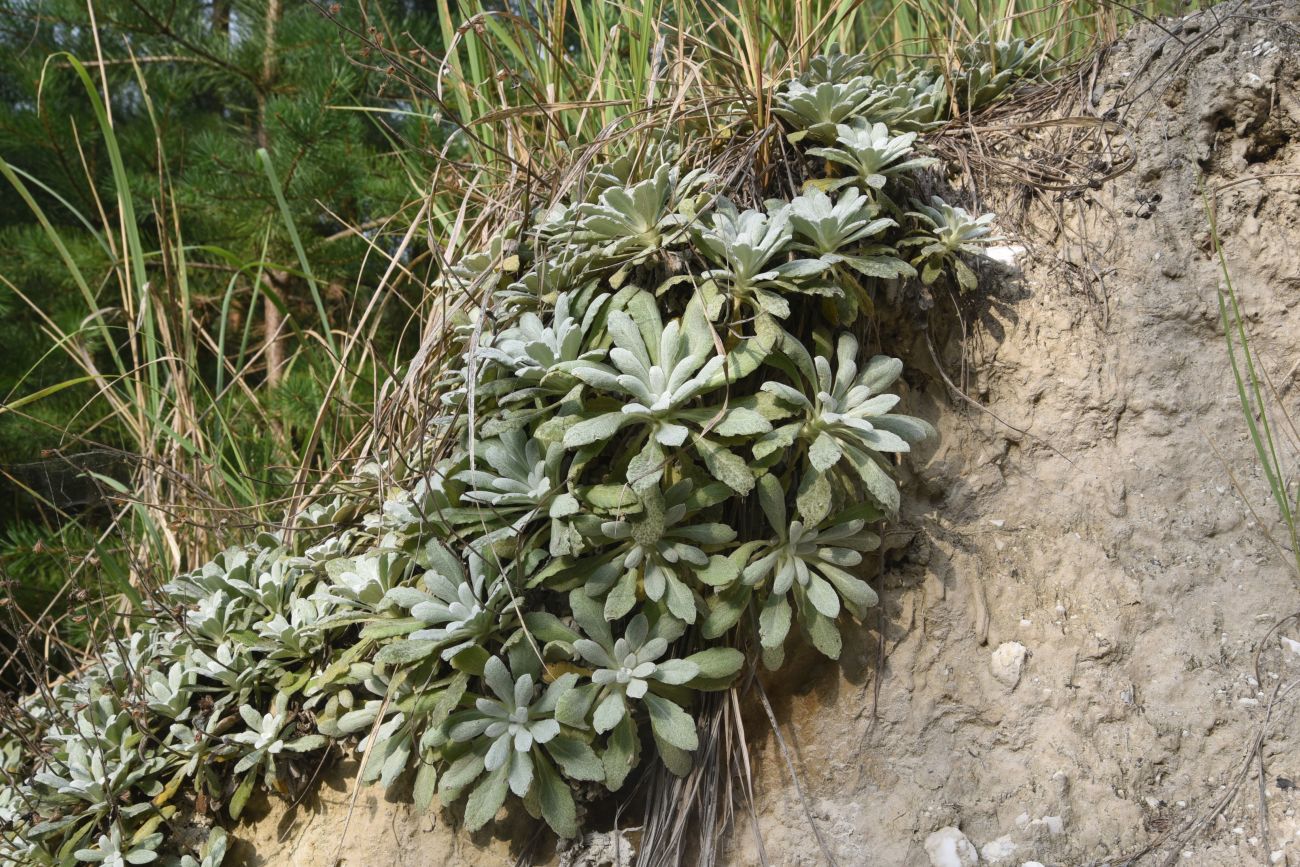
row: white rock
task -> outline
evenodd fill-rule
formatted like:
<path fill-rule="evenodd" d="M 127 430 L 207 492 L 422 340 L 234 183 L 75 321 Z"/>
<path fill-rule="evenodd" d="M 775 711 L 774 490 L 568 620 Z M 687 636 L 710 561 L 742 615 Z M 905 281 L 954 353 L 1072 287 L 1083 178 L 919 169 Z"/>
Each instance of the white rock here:
<path fill-rule="evenodd" d="M 1008 687 L 1014 688 L 1020 680 L 1022 668 L 1027 652 L 1025 647 L 1018 642 L 1004 642 L 993 652 L 991 662 L 991 669 L 995 678 Z"/>
<path fill-rule="evenodd" d="M 1028 861 L 1022 863 L 1021 867 L 1045 867 L 1041 862 L 1033 861 Z"/>
<path fill-rule="evenodd" d="M 1006 266 L 1015 266 L 1017 259 L 1026 252 L 1026 247 L 1018 245 L 999 245 L 985 248 L 984 255 Z"/>
<path fill-rule="evenodd" d="M 995 865 L 1009 861 L 1017 848 L 1015 843 L 1010 836 L 1003 836 L 987 843 L 980 850 L 980 854 L 985 861 Z"/>
<path fill-rule="evenodd" d="M 1032 821 L 1028 827 L 1032 831 L 1041 828 L 1046 829 L 1049 834 L 1053 836 L 1060 836 L 1064 831 L 1064 823 L 1062 817 L 1058 816 L 1044 816 Z"/>
<path fill-rule="evenodd" d="M 954 827 L 944 827 L 926 837 L 924 847 L 933 867 L 977 867 L 979 860 L 979 856 L 975 848 L 961 831 Z"/>

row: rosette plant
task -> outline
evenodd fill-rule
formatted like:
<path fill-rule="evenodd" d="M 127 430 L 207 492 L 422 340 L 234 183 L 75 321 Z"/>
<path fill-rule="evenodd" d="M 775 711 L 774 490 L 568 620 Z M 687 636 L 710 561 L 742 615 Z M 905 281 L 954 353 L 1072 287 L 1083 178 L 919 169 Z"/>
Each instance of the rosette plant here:
<path fill-rule="evenodd" d="M 277 757 L 285 750 L 296 753 L 319 749 L 327 744 L 326 737 L 316 734 L 294 735 L 294 715 L 288 710 L 288 696 L 282 692 L 276 694 L 268 711 L 264 714 L 246 703 L 239 708 L 239 714 L 247 729 L 226 736 L 233 754 L 239 756 L 232 771 L 236 776 L 245 775 L 235 797 L 231 812 L 238 813 L 259 773 L 266 787 L 275 791 L 278 787 L 280 770 L 277 766 Z"/>
<path fill-rule="evenodd" d="M 617 619 L 630 612 L 638 600 L 638 587 L 646 600 L 663 605 L 676 619 L 692 624 L 696 618 L 698 585 L 722 582 L 735 567 L 726 557 L 712 552 L 734 540 L 737 533 L 724 523 L 685 519 L 692 516 L 692 481 L 683 479 L 663 491 L 652 489 L 642 496 L 640 516 L 601 523 L 600 534 L 614 543 L 606 554 L 596 556 L 605 562 L 588 572 L 585 587 L 590 596 L 604 598 L 606 618 Z"/>
<path fill-rule="evenodd" d="M 485 535 L 482 544 L 489 544 L 522 534 L 537 518 L 549 519 L 550 552 L 558 557 L 571 551 L 572 536 L 564 520 L 578 512 L 581 507 L 574 495 L 568 492 L 564 476 L 567 452 L 560 443 L 543 444 L 523 429 L 509 430 L 481 446 L 479 451 L 482 468 L 462 471 L 453 477 L 469 486 L 461 500 L 476 514 L 465 519 L 464 523 L 474 522 L 483 529 L 496 528 Z"/>
<path fill-rule="evenodd" d="M 584 302 L 578 293 L 563 292 L 558 295 L 549 323 L 532 311 L 524 312 L 517 323 L 503 330 L 492 346 L 483 350 L 483 356 L 505 368 L 506 375 L 494 387 L 503 403 L 513 403 L 566 394 L 576 383 L 571 372 L 573 367 L 600 358 L 603 351 L 588 347 L 590 333 L 610 296 L 604 293 Z"/>
<path fill-rule="evenodd" d="M 898 225 L 894 219 L 878 217 L 879 207 L 855 187 L 844 188 L 834 200 L 815 186 L 792 201 L 789 206 L 790 222 L 794 231 L 792 249 L 815 257 L 829 268 L 819 279 L 831 288 L 827 291 L 841 306 L 840 322 L 851 324 L 862 311 L 871 311 L 873 303 L 861 280 L 845 271 L 849 270 L 866 279 L 893 279 L 915 275 L 915 270 L 899 257 L 896 248 L 883 242 L 884 234 Z"/>
<path fill-rule="evenodd" d="M 690 216 L 677 210 L 677 205 L 710 179 L 709 174 L 698 168 L 681 177 L 677 167 L 662 163 L 652 177 L 628 187 L 613 186 L 603 191 L 596 202 L 576 206 L 577 233 L 571 240 L 595 245 L 601 255 L 617 262 L 624 268 L 642 263 L 650 257 L 680 244 L 686 239 L 685 229 Z"/>
<path fill-rule="evenodd" d="M 913 146 L 917 137 L 917 133 L 892 134 L 884 123 L 857 125 L 837 124 L 834 145 L 809 149 L 809 155 L 821 157 L 831 163 L 845 167 L 851 173 L 844 177 L 817 184 L 830 190 L 849 184 L 857 184 L 879 195 L 891 178 L 909 177 L 917 171 L 935 165 L 937 161 L 929 157 L 913 157 Z"/>
<path fill-rule="evenodd" d="M 699 744 L 693 721 L 683 706 L 691 692 L 725 687 L 744 664 L 743 654 L 731 648 L 715 647 L 698 652 L 684 659 L 664 658 L 684 632 L 684 624 L 671 616 L 636 614 L 617 638 L 601 606 L 578 588 L 569 594 L 573 619 L 581 632 L 562 627 L 552 632 L 570 651 L 583 670 L 576 685 L 560 698 L 555 716 L 565 725 L 607 736 L 601 756 L 606 787 L 619 790 L 641 754 L 637 711 L 643 709 L 659 755 L 676 773 L 684 774 L 691 768 L 691 753 Z"/>
<path fill-rule="evenodd" d="M 825 292 L 821 284 L 801 282 L 801 278 L 814 277 L 826 269 L 826 264 L 816 259 L 800 259 L 781 261 L 783 253 L 788 251 L 793 232 L 786 203 L 777 203 L 765 213 L 754 209 L 738 211 L 729 200 L 723 200 L 697 231 L 696 241 L 700 253 L 715 266 L 699 275 L 705 282 L 702 291 L 712 319 L 722 313 L 725 299 L 730 298 L 733 307 L 744 306 L 761 316 L 783 319 L 790 317 L 791 308 L 785 292 Z"/>
<path fill-rule="evenodd" d="M 637 430 L 633 455 L 627 465 L 627 479 L 633 491 L 646 492 L 659 484 L 667 458 L 664 447 L 675 448 L 689 442 L 714 477 L 742 495 L 752 488 L 753 480 L 742 460 L 717 441 L 717 437 L 750 435 L 771 429 L 768 420 L 747 407 L 700 407 L 696 398 L 728 384 L 727 358 L 716 353 L 713 330 L 697 304 L 691 303 L 682 317 L 663 325 L 656 309 L 641 306 L 638 318 L 621 311 L 610 312 L 608 326 L 614 345 L 609 354 L 609 364 L 592 362 L 573 371 L 598 396 L 590 403 L 595 410 L 566 429 L 562 443 L 571 449 L 607 442 L 626 426 Z"/>
<path fill-rule="evenodd" d="M 863 106 L 860 115 L 861 121 L 866 124 L 883 123 L 895 133 L 922 132 L 935 128 L 948 118 L 951 98 L 945 76 L 928 69 L 913 69 L 902 72 L 892 68 L 875 81 L 870 97 Z"/>
<path fill-rule="evenodd" d="M 798 80 L 802 83 L 810 86 L 823 82 L 846 82 L 866 75 L 870 66 L 868 58 L 860 54 L 846 54 L 833 47 L 828 53 L 818 55 L 810 59 L 807 68 L 799 75 Z"/>
<path fill-rule="evenodd" d="M 978 110 L 998 98 L 1018 79 L 1037 74 L 1043 63 L 1045 42 L 1022 39 L 1000 40 L 985 38 L 974 43 L 959 47 L 956 56 L 962 70 L 960 75 L 954 82 L 954 90 L 960 108 L 964 111 Z"/>
<path fill-rule="evenodd" d="M 413 662 L 437 652 L 448 662 L 463 651 L 480 646 L 501 624 L 500 602 L 503 591 L 502 569 L 499 560 L 490 552 L 469 554 L 467 566 L 436 541 L 430 543 L 428 550 L 430 567 L 422 577 L 423 589 L 408 587 L 396 588 L 389 593 L 389 599 L 410 613 L 409 625 L 418 627 L 408 632 L 406 639 L 388 645 L 377 658 L 386 662 Z"/>
<path fill-rule="evenodd" d="M 978 255 L 986 245 L 994 241 L 992 222 L 996 218 L 991 212 L 976 217 L 961 207 L 948 204 L 936 196 L 927 204 L 914 200 L 912 204 L 914 209 L 909 215 L 917 219 L 924 228 L 921 234 L 903 239 L 899 245 L 916 249 L 911 263 L 919 268 L 923 282 L 927 285 L 932 284 L 950 268 L 962 289 L 973 290 L 977 285 L 977 279 L 971 268 L 960 258 L 960 254 Z"/>
<path fill-rule="evenodd" d="M 836 623 L 843 607 L 860 620 L 877 601 L 877 595 L 864 580 L 848 571 L 862 562 L 861 553 L 879 548 L 879 536 L 866 530 L 864 519 L 838 516 L 836 522 L 812 527 L 788 516 L 783 489 L 771 475 L 762 478 L 758 493 L 763 512 L 777 536 L 761 545 L 743 572 L 740 580 L 745 587 L 759 588 L 764 597 L 759 615 L 759 634 L 765 664 L 770 668 L 779 668 L 783 660 L 783 648 L 794 614 L 815 648 L 832 659 L 838 659 L 842 642 Z M 880 513 L 869 508 L 855 510 L 877 518 Z"/>
<path fill-rule="evenodd" d="M 782 346 L 802 387 L 769 380 L 761 388 L 798 412 L 797 420 L 782 425 L 760 439 L 753 452 L 761 461 L 797 444 L 808 465 L 798 484 L 798 507 L 806 524 L 819 524 L 828 516 L 833 503 L 832 478 L 851 479 L 886 515 L 898 512 L 899 492 L 882 454 L 910 452 L 912 443 L 918 443 L 935 434 L 932 425 L 918 418 L 892 413 L 900 398 L 884 391 L 902 374 L 901 361 L 885 356 L 873 356 L 859 369 L 857 339 L 845 332 L 837 340 L 835 369 L 824 355 L 813 357 L 797 340 L 786 340 Z"/>
<path fill-rule="evenodd" d="M 485 665 L 482 678 L 490 694 L 475 698 L 473 708 L 451 716 L 445 724 L 450 764 L 440 784 L 440 795 L 451 802 L 472 786 L 464 814 L 470 831 L 485 825 L 503 804 L 508 790 L 516 795 L 536 814 L 540 814 L 558 835 L 574 836 L 576 807 L 568 784 L 561 779 L 557 764 L 571 780 L 596 781 L 603 779 L 603 768 L 588 744 L 572 735 L 565 735 L 555 717 L 556 706 L 577 679 L 575 674 L 562 675 L 542 689 L 532 669 L 513 673 L 499 657 L 491 657 Z"/>
<path fill-rule="evenodd" d="M 797 80 L 791 81 L 777 96 L 772 109 L 773 113 L 790 123 L 798 132 L 790 138 L 797 142 L 805 137 L 820 143 L 834 142 L 837 136 L 837 126 L 859 115 L 861 108 L 871 95 L 873 82 L 869 77 L 858 75 L 846 76 L 852 68 L 842 63 L 833 67 L 829 66 L 813 71 L 820 81 L 809 83 Z"/>
<path fill-rule="evenodd" d="M 95 848 L 85 848 L 77 850 L 74 854 L 77 861 L 85 863 L 96 863 L 104 867 L 123 867 L 151 863 L 158 858 L 157 848 L 162 839 L 162 834 L 157 832 L 148 835 L 137 841 L 124 841 L 120 826 L 113 823 L 108 834 L 99 836 Z"/>

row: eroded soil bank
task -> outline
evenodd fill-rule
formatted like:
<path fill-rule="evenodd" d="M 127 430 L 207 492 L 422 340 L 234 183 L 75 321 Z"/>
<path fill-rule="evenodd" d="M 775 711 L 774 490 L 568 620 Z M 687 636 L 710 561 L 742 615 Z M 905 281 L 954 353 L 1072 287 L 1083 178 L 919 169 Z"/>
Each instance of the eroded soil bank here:
<path fill-rule="evenodd" d="M 963 319 L 932 327 L 934 358 L 922 331 L 897 350 L 909 364 L 909 409 L 937 423 L 943 442 L 915 459 L 905 514 L 882 578 L 879 628 L 849 642 L 838 667 L 807 656 L 791 665 L 802 676 L 767 683 L 783 739 L 801 779 L 807 807 L 839 864 L 1119 864 L 1209 811 L 1234 785 L 1263 725 L 1263 786 L 1255 758 L 1227 810 L 1193 834 L 1177 834 L 1136 863 L 1201 865 L 1300 864 L 1300 746 L 1299 689 L 1269 707 L 1276 690 L 1300 679 L 1300 655 L 1268 630 L 1300 607 L 1300 584 L 1264 533 L 1275 514 L 1242 421 L 1219 322 L 1219 272 L 1200 189 L 1217 204 L 1221 239 L 1259 351 L 1283 401 L 1300 418 L 1300 2 L 1229 3 L 1194 18 L 1137 28 L 1084 76 L 1072 114 L 1113 117 L 1127 127 L 1134 167 L 1098 190 L 1022 203 L 1026 241 L 1008 241 L 1008 266 Z M 514 863 L 507 842 L 456 835 L 443 817 L 363 789 L 353 800 L 345 767 L 294 811 L 274 803 L 264 818 L 237 831 L 245 864 L 277 865 L 413 865 Z M 728 849 L 734 864 L 760 863 L 759 844 L 771 865 L 825 863 L 776 741 L 760 710 L 749 719 L 759 803 L 757 831 L 742 820 Z M 953 398 L 934 359 L 949 377 L 965 380 L 987 413 Z M 593 851 L 570 856 L 567 863 L 613 863 Z M 1300 641 L 1300 626 L 1280 634 Z"/>

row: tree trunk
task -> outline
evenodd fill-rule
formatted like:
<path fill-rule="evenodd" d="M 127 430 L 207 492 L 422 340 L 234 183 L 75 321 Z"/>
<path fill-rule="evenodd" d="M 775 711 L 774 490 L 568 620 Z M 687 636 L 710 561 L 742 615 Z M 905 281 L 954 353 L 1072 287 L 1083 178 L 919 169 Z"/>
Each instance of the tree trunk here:
<path fill-rule="evenodd" d="M 268 294 L 265 304 L 263 344 L 265 348 L 266 378 L 267 384 L 273 387 L 280 383 L 285 365 L 285 350 L 282 332 L 285 326 L 283 313 L 270 297 L 270 292 L 280 299 L 285 299 L 285 285 L 289 275 L 277 270 L 268 270 L 263 273 L 262 281 Z"/>
<path fill-rule="evenodd" d="M 257 122 L 256 134 L 258 147 L 269 151 L 269 136 L 267 126 L 267 106 L 276 73 L 276 33 L 282 10 L 280 0 L 269 0 L 266 13 L 262 70 L 257 90 Z M 285 363 L 285 352 L 282 332 L 284 328 L 283 313 L 268 297 L 265 307 L 264 340 L 267 384 L 273 387 L 279 384 Z M 263 278 L 265 285 L 283 300 L 286 296 L 287 275 L 266 271 Z"/>
<path fill-rule="evenodd" d="M 230 0 L 215 0 L 212 7 L 211 25 L 213 33 L 229 37 L 231 5 Z"/>

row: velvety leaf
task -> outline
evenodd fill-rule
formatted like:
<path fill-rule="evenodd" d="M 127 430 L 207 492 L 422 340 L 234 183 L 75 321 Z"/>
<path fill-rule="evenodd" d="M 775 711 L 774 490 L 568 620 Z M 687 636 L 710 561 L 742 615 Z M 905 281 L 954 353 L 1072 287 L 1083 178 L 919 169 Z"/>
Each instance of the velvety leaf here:
<path fill-rule="evenodd" d="M 436 787 L 438 779 L 437 766 L 433 761 L 422 760 L 419 764 L 413 786 L 412 796 L 414 804 L 417 810 L 424 811 L 428 809 L 436 792 Z"/>
<path fill-rule="evenodd" d="M 725 484 L 741 495 L 746 495 L 752 490 L 755 477 L 743 459 L 728 450 L 702 437 L 696 437 L 695 442 L 696 448 L 712 476 Z"/>
<path fill-rule="evenodd" d="M 696 571 L 695 577 L 703 583 L 712 586 L 721 587 L 731 583 L 739 577 L 739 568 L 730 558 L 719 555 L 712 555 L 707 566 Z"/>
<path fill-rule="evenodd" d="M 818 435 L 809 448 L 808 455 L 810 463 L 818 473 L 824 473 L 837 463 L 842 455 L 842 450 L 834 438 L 827 432 L 823 431 Z"/>
<path fill-rule="evenodd" d="M 375 661 L 380 664 L 393 665 L 404 665 L 424 659 L 433 654 L 438 646 L 438 642 L 430 640 L 403 640 L 386 645 L 376 654 Z"/>
<path fill-rule="evenodd" d="M 543 818 L 555 833 L 562 838 L 571 838 L 577 836 L 576 810 L 571 790 L 568 784 L 564 782 L 545 759 L 539 759 L 536 763 L 536 784 L 538 801 Z"/>
<path fill-rule="evenodd" d="M 663 474 L 666 457 L 662 447 L 653 437 L 649 437 L 642 449 L 629 461 L 626 475 L 633 490 L 642 493 L 658 486 Z"/>
<path fill-rule="evenodd" d="M 604 617 L 603 605 L 580 589 L 575 589 L 569 593 L 569 606 L 575 620 L 585 634 L 599 643 L 605 645 L 613 645 L 613 638 L 609 626 Z"/>
<path fill-rule="evenodd" d="M 591 418 L 585 419 L 574 424 L 565 431 L 563 440 L 565 448 L 573 448 L 607 440 L 616 434 L 632 417 L 621 412 L 610 412 Z"/>
<path fill-rule="evenodd" d="M 735 530 L 726 524 L 709 522 L 675 526 L 674 531 L 677 536 L 703 546 L 720 545 L 729 543 L 735 539 L 736 535 Z"/>
<path fill-rule="evenodd" d="M 605 771 L 600 759 L 590 745 L 575 737 L 560 735 L 546 744 L 545 748 L 566 776 L 573 780 L 600 782 L 605 779 Z"/>
<path fill-rule="evenodd" d="M 786 596 L 770 596 L 759 613 L 761 645 L 766 649 L 780 646 L 786 639 L 791 623 L 792 611 Z"/>
<path fill-rule="evenodd" d="M 805 590 L 808 599 L 820 614 L 832 619 L 838 616 L 840 608 L 839 598 L 834 589 L 829 583 L 814 573 L 810 578 Z"/>
<path fill-rule="evenodd" d="M 734 495 L 731 489 L 723 483 L 714 481 L 703 484 L 698 484 L 693 487 L 685 503 L 689 511 L 699 511 L 729 500 Z"/>
<path fill-rule="evenodd" d="M 248 774 L 237 786 L 228 803 L 228 811 L 231 819 L 238 820 L 250 797 L 256 778 L 256 774 Z"/>
<path fill-rule="evenodd" d="M 769 381 L 762 384 L 761 390 L 779 400 L 799 408 L 809 408 L 813 405 L 806 396 L 799 390 L 789 385 L 774 381 Z"/>
<path fill-rule="evenodd" d="M 719 369 L 706 383 L 702 391 L 709 391 L 727 383 L 738 381 L 756 371 L 771 349 L 771 345 L 767 344 L 760 340 L 751 339 L 740 343 L 728 353 L 725 363 Z"/>
<path fill-rule="evenodd" d="M 304 752 L 319 749 L 327 745 L 329 740 L 320 735 L 304 735 L 285 744 L 285 748 L 297 752 Z"/>
<path fill-rule="evenodd" d="M 832 503 L 832 494 L 829 480 L 825 474 L 809 473 L 805 474 L 801 479 L 795 504 L 806 526 L 817 526 L 829 515 Z"/>
<path fill-rule="evenodd" d="M 861 617 L 865 610 L 878 604 L 878 594 L 865 582 L 836 567 L 823 564 L 820 568 L 827 579 L 831 582 L 855 615 Z"/>
<path fill-rule="evenodd" d="M 392 785 L 406 768 L 410 753 L 410 741 L 408 737 L 390 740 L 386 755 L 381 768 L 379 779 L 381 787 L 386 789 Z"/>
<path fill-rule="evenodd" d="M 918 418 L 893 413 L 872 419 L 872 423 L 877 429 L 892 432 L 910 444 L 917 444 L 937 435 L 935 429 L 927 422 Z"/>
<path fill-rule="evenodd" d="M 826 270 L 828 264 L 818 259 L 805 259 L 796 260 L 778 265 L 775 270 L 784 279 L 796 279 L 814 276 Z"/>
<path fill-rule="evenodd" d="M 871 456 L 857 449 L 847 448 L 845 452 L 870 495 L 883 507 L 890 516 L 897 514 L 900 501 L 899 493 L 896 482 Z"/>
<path fill-rule="evenodd" d="M 484 771 L 484 757 L 476 753 L 470 753 L 455 759 L 442 775 L 439 781 L 439 791 L 445 803 L 456 800 L 462 791 L 477 779 Z"/>
<path fill-rule="evenodd" d="M 635 606 L 637 599 L 637 572 L 627 569 L 606 597 L 603 614 L 605 619 L 612 622 L 620 619 L 631 611 Z"/>
<path fill-rule="evenodd" d="M 636 763 L 638 744 L 636 736 L 635 724 L 630 715 L 625 717 L 610 733 L 601 759 L 607 786 L 611 792 L 620 789 L 627 776 Z"/>
<path fill-rule="evenodd" d="M 458 652 L 449 660 L 452 666 L 458 670 L 474 675 L 481 675 L 487 662 L 491 658 L 489 653 L 483 648 L 476 645 L 472 645 Z"/>
<path fill-rule="evenodd" d="M 714 640 L 736 625 L 748 604 L 752 592 L 751 588 L 742 584 L 729 588 L 724 592 L 709 599 L 709 612 L 700 628 L 705 638 Z"/>
<path fill-rule="evenodd" d="M 690 751 L 684 750 L 664 740 L 656 734 L 655 739 L 661 761 L 673 774 L 679 777 L 686 777 L 691 771 L 693 767 L 693 759 Z"/>
<path fill-rule="evenodd" d="M 478 830 L 491 821 L 504 803 L 508 787 L 508 779 L 509 763 L 490 773 L 471 793 L 466 803 L 465 814 L 465 828 L 472 832 Z"/>
<path fill-rule="evenodd" d="M 815 611 L 802 612 L 801 620 L 814 647 L 824 655 L 832 659 L 838 659 L 841 651 L 842 644 L 839 632 L 833 621 L 819 614 Z"/>
<path fill-rule="evenodd" d="M 678 685 L 687 683 L 699 675 L 699 668 L 694 662 L 687 660 L 672 659 L 659 662 L 654 675 L 655 680 L 668 685 Z"/>
<path fill-rule="evenodd" d="M 408 610 L 418 604 L 428 601 L 429 595 L 413 587 L 396 587 L 389 590 L 385 595 L 385 599 L 403 608 Z"/>
<path fill-rule="evenodd" d="M 580 492 L 581 496 L 591 505 L 597 508 L 616 512 L 639 506 L 639 500 L 628 484 L 601 484 L 593 485 Z"/>
<path fill-rule="evenodd" d="M 577 513 L 582 509 L 576 497 L 569 493 L 565 492 L 557 495 L 551 504 L 548 513 L 549 517 L 556 518 L 568 517 Z"/>
<path fill-rule="evenodd" d="M 627 712 L 626 702 L 622 693 L 612 689 L 598 704 L 592 717 L 593 727 L 597 733 L 604 733 L 613 728 L 623 717 Z"/>
<path fill-rule="evenodd" d="M 771 422 L 757 411 L 743 407 L 733 407 L 728 411 L 720 422 L 710 432 L 719 436 L 754 436 L 770 431 L 772 427 Z"/>
<path fill-rule="evenodd" d="M 682 750 L 692 751 L 698 747 L 698 738 L 695 722 L 681 707 L 674 702 L 650 692 L 643 698 L 649 713 L 652 728 L 656 737 Z"/>
<path fill-rule="evenodd" d="M 744 654 L 735 648 L 715 647 L 703 650 L 686 657 L 685 661 L 696 664 L 699 677 L 709 680 L 718 680 L 732 677 L 739 672 L 744 663 Z"/>
<path fill-rule="evenodd" d="M 567 692 L 558 700 L 555 715 L 556 719 L 562 723 L 571 727 L 583 729 L 587 728 L 587 718 L 590 713 L 601 688 L 598 684 L 586 683 Z"/>
<path fill-rule="evenodd" d="M 667 581 L 666 594 L 666 602 L 670 612 L 677 618 L 687 623 L 694 623 L 697 615 L 695 597 L 691 590 L 682 582 L 670 576 Z"/>
<path fill-rule="evenodd" d="M 546 643 L 556 641 L 571 643 L 579 638 L 579 634 L 550 612 L 537 610 L 526 612 L 523 617 L 523 623 L 528 632 L 532 636 L 540 643 Z"/>
<path fill-rule="evenodd" d="M 378 715 L 378 707 L 352 710 L 340 716 L 336 724 L 339 731 L 343 734 L 352 734 L 370 728 L 373 724 Z"/>
<path fill-rule="evenodd" d="M 755 443 L 752 450 L 755 458 L 760 460 L 790 448 L 794 443 L 802 426 L 800 422 L 779 427 L 764 435 Z"/>
<path fill-rule="evenodd" d="M 784 533 L 788 525 L 785 501 L 785 493 L 779 481 L 773 476 L 769 474 L 761 477 L 758 481 L 758 492 L 760 506 L 771 527 L 779 533 Z"/>

